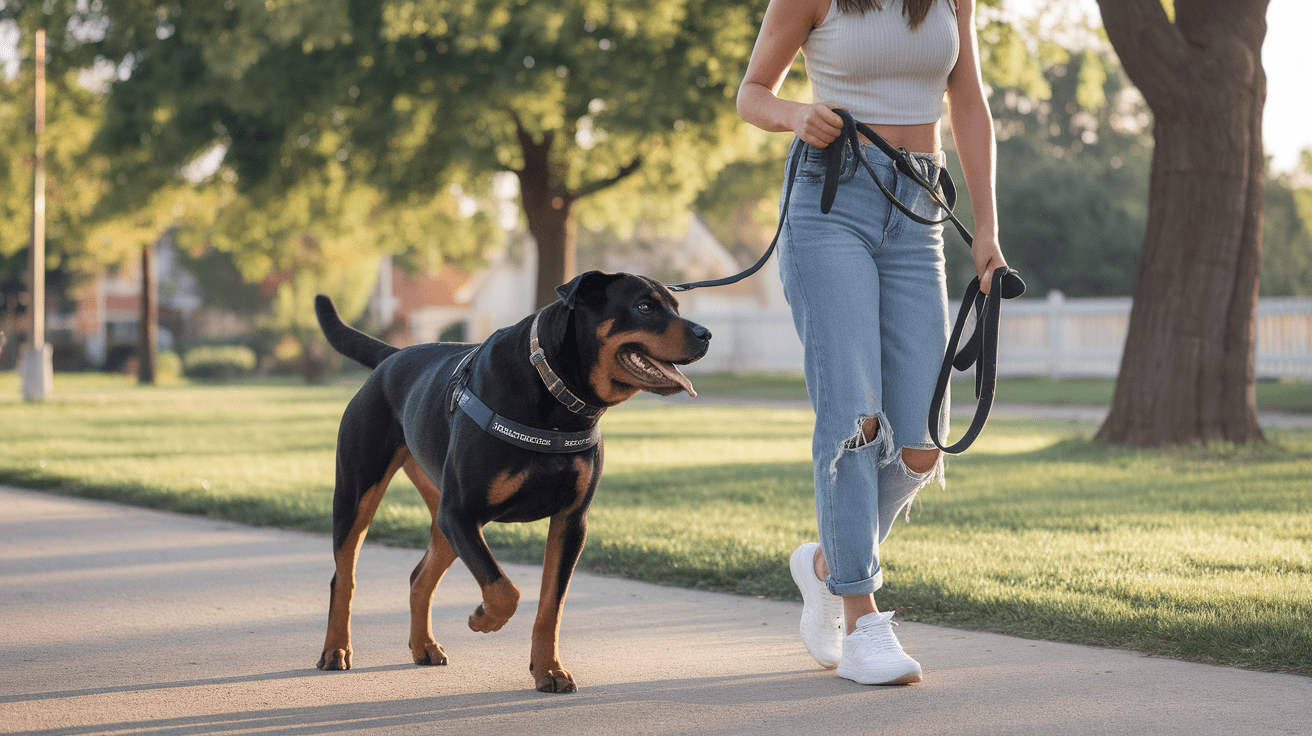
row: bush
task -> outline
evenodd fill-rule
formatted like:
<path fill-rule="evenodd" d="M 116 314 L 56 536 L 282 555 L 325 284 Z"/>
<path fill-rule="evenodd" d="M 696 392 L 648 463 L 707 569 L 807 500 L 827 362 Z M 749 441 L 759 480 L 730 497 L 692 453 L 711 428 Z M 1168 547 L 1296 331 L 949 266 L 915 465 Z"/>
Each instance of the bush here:
<path fill-rule="evenodd" d="M 438 336 L 437 342 L 466 342 L 467 324 L 464 320 L 450 324 L 444 328 Z"/>
<path fill-rule="evenodd" d="M 205 380 L 229 380 L 250 373 L 256 366 L 256 356 L 253 350 L 244 346 L 206 346 L 190 349 L 186 354 L 183 361 L 185 375 L 190 378 Z"/>
<path fill-rule="evenodd" d="M 181 377 L 183 373 L 183 363 L 181 358 L 176 352 L 170 351 L 161 351 L 157 354 L 156 361 L 156 376 L 157 380 L 173 381 Z"/>

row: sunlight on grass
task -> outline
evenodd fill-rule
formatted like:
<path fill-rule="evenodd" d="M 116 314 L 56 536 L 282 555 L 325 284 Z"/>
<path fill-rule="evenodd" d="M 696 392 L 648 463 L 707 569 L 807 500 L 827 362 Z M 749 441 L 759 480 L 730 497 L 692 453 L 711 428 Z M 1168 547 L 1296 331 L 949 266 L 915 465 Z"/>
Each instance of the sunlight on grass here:
<path fill-rule="evenodd" d="M 995 418 L 969 453 L 949 460 L 947 487 L 927 486 L 881 550 L 886 582 L 878 601 L 904 618 L 1046 639 L 1125 647 L 1194 660 L 1312 675 L 1312 430 L 1283 430 L 1267 445 L 1140 450 L 1093 443 L 1094 426 L 1068 421 Z M 55 398 L 40 405 L 21 402 L 13 374 L 0 378 L 0 482 L 266 525 L 325 532 L 330 529 L 336 426 L 355 386 L 191 385 L 139 388 L 123 377 L 57 376 Z M 648 400 L 617 407 L 602 418 L 607 467 L 592 511 L 581 568 L 664 584 L 796 600 L 786 561 L 795 545 L 815 537 L 810 440 L 813 417 L 809 410 Z M 431 520 L 418 494 L 400 474 L 376 515 L 369 539 L 413 548 L 424 545 Z M 502 560 L 538 563 L 545 544 L 546 522 L 487 526 L 486 535 Z"/>

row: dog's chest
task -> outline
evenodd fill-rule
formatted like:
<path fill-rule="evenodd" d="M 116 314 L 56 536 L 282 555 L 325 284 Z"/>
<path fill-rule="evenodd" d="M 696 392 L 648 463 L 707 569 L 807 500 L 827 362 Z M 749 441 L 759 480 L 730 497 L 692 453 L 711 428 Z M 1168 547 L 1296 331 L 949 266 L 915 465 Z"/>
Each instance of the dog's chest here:
<path fill-rule="evenodd" d="M 516 472 L 505 470 L 494 475 L 488 484 L 488 496 L 499 500 L 494 506 L 496 520 L 507 522 L 532 521 L 561 513 L 587 509 L 600 476 L 600 464 L 597 453 L 590 451 L 563 457 L 558 456 L 547 461 L 535 463 Z"/>

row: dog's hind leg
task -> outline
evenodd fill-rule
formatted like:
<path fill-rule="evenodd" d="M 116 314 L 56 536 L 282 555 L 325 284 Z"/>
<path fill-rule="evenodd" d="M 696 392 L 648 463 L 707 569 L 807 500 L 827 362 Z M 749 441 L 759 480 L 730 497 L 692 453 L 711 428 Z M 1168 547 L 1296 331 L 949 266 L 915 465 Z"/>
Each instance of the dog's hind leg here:
<path fill-rule="evenodd" d="M 411 575 L 410 607 L 411 611 L 411 628 L 409 644 L 415 663 L 421 665 L 445 665 L 449 662 L 445 651 L 435 640 L 432 628 L 431 611 L 433 595 L 442 578 L 457 557 L 455 552 L 437 527 L 436 516 L 441 494 L 438 488 L 416 463 L 412 457 L 408 457 L 402 466 L 408 476 L 419 491 L 429 509 L 433 519 L 428 546 L 422 559 Z"/>
<path fill-rule="evenodd" d="M 344 440 L 339 438 L 338 477 L 334 503 L 334 545 L 335 573 L 330 584 L 329 620 L 323 651 L 317 666 L 322 670 L 347 670 L 351 668 L 352 658 L 350 624 L 351 604 L 355 587 L 355 571 L 360 549 L 389 482 L 409 453 L 404 446 L 396 449 L 392 458 L 373 483 L 358 492 L 353 488 L 353 478 L 340 446 Z"/>

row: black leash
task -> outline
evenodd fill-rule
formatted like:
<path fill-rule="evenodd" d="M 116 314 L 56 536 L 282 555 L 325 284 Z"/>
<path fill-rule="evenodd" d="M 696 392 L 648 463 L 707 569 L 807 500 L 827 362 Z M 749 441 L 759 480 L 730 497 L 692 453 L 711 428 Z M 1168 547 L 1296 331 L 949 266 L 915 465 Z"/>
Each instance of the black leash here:
<path fill-rule="evenodd" d="M 985 295 L 981 292 L 979 278 L 975 276 L 967 287 L 957 321 L 951 334 L 931 403 L 928 426 L 934 444 L 945 453 L 958 454 L 968 448 L 983 429 L 992 406 L 996 384 L 998 337 L 1001 299 L 1016 298 L 1025 292 L 1025 285 L 1018 273 L 1006 267 L 994 269 L 990 293 Z M 823 150 L 826 172 L 821 199 L 821 211 L 827 215 L 836 196 L 844 146 L 849 146 L 855 159 L 865 168 L 890 203 L 915 222 L 932 225 L 951 221 L 968 246 L 973 246 L 973 236 L 955 215 L 956 188 L 946 168 L 941 168 L 938 187 L 926 179 L 905 149 L 895 148 L 868 126 L 855 120 L 847 109 L 835 108 L 845 124 L 839 138 Z M 963 371 L 973 364 L 976 369 L 976 410 L 970 426 L 959 441 L 947 447 L 942 444 L 937 427 L 953 367 Z M 932 202 L 947 215 L 937 220 L 920 216 L 899 200 L 876 175 L 861 150 L 859 135 L 863 135 L 892 160 L 897 171 L 909 177 L 928 192 Z M 786 180 L 779 224 L 767 251 L 754 265 L 733 276 L 668 286 L 674 292 L 735 283 L 757 272 L 773 254 L 783 229 L 795 176 L 801 157 L 800 152 L 791 159 Z M 975 330 L 959 353 L 954 354 L 962 336 L 972 304 L 976 314 Z"/>

